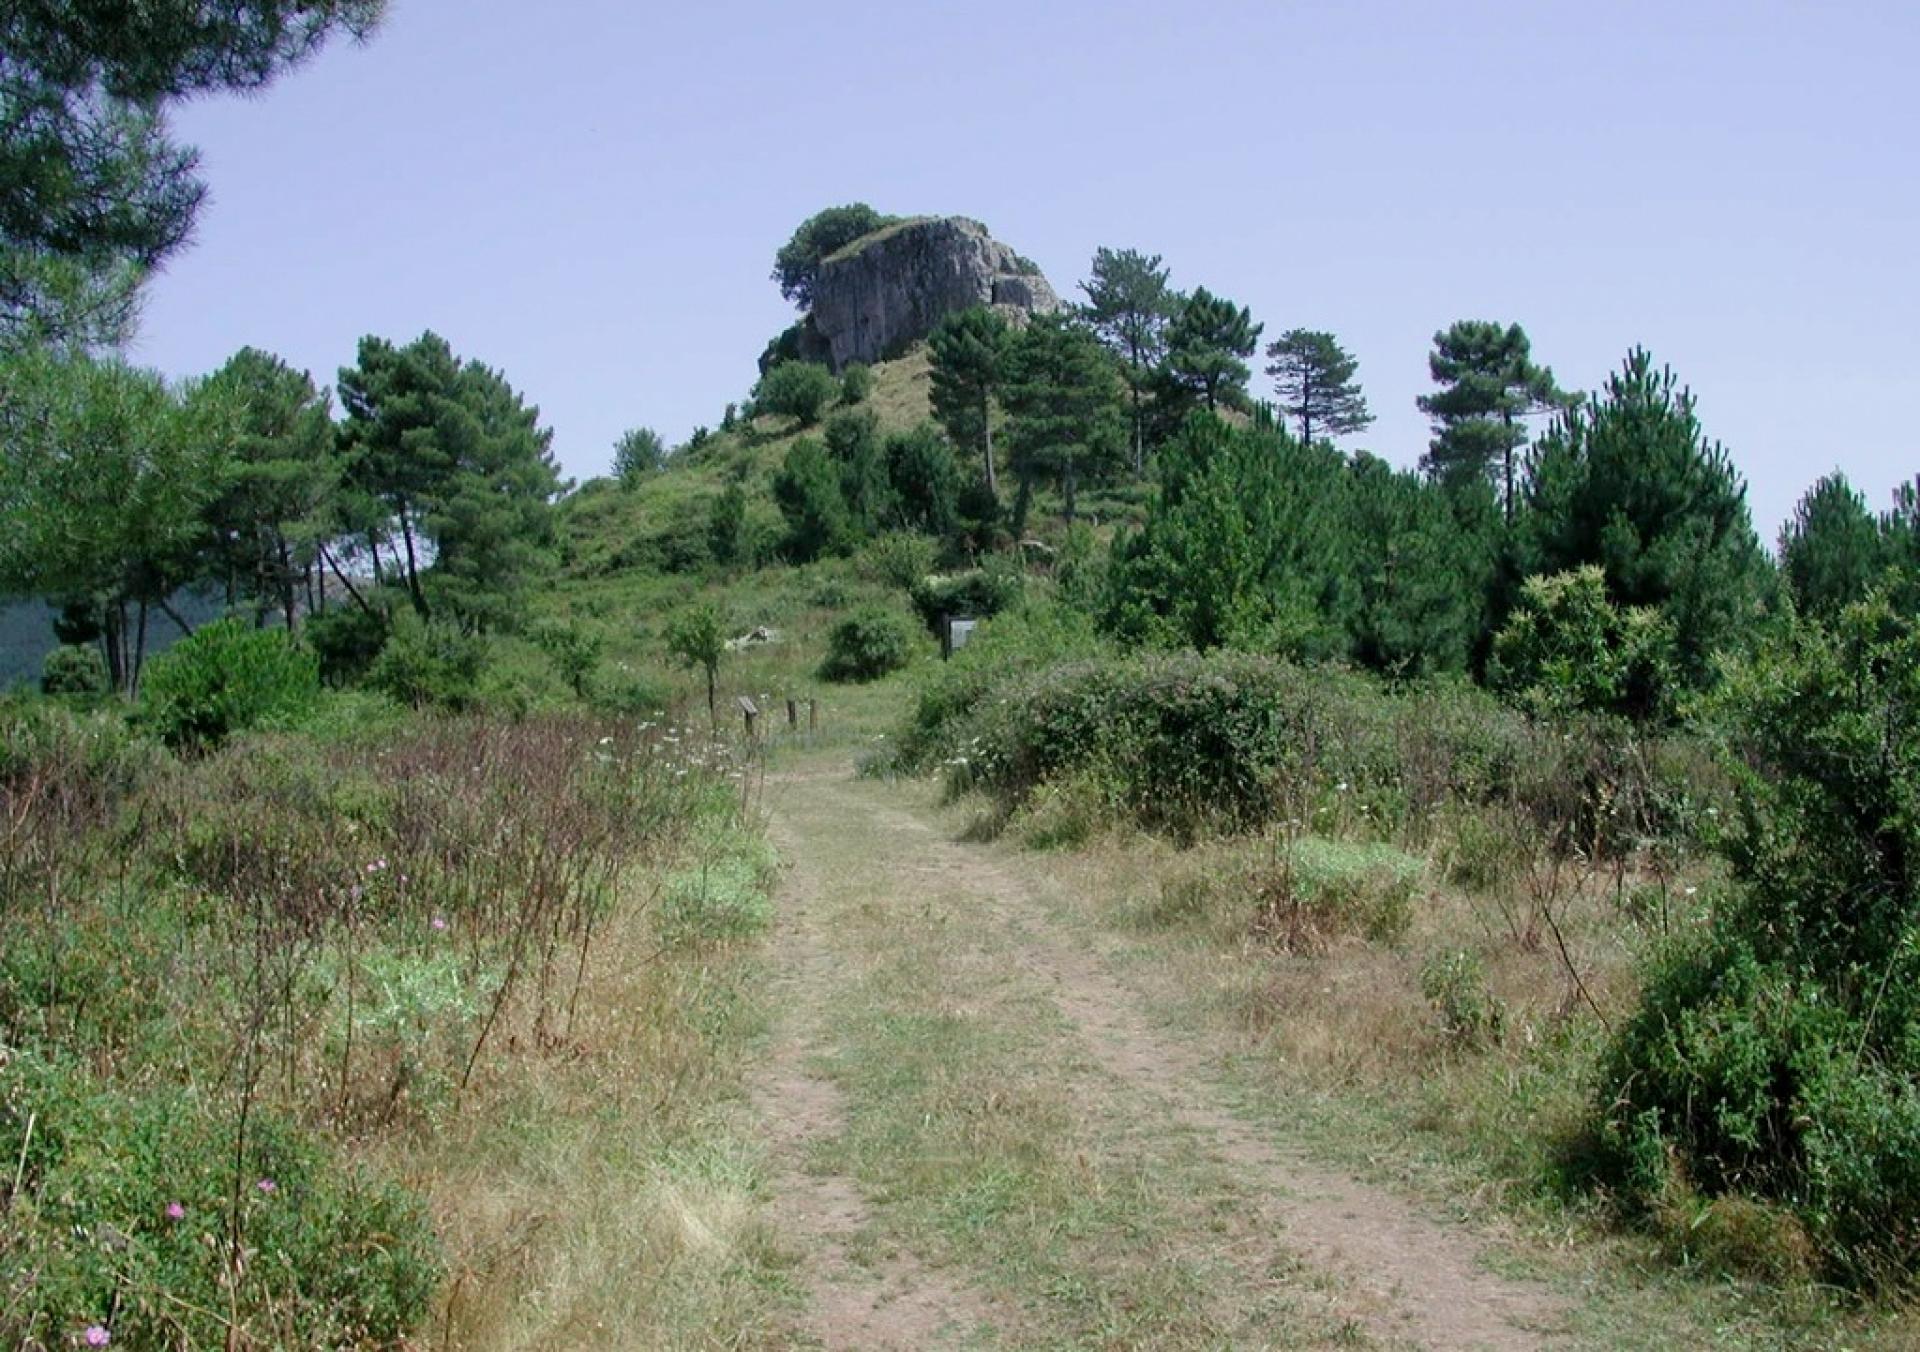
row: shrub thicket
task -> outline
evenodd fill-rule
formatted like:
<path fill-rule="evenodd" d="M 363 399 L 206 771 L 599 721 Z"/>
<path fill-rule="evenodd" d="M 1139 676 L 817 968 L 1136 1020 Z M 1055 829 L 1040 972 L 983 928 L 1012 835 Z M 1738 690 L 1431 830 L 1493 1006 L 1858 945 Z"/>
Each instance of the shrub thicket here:
<path fill-rule="evenodd" d="M 835 625 L 829 636 L 828 654 L 819 672 L 823 679 L 841 682 L 860 682 L 873 680 L 903 668 L 911 660 L 913 639 L 909 621 L 893 611 L 879 606 L 867 606 L 858 609 Z"/>
<path fill-rule="evenodd" d="M 205 626 L 152 661 L 142 683 L 142 716 L 163 740 L 175 747 L 203 748 L 216 745 L 231 735 L 258 726 L 292 720 L 312 707 L 319 694 L 319 668 L 313 653 L 296 645 L 284 631 L 254 628 L 232 618 Z"/>
<path fill-rule="evenodd" d="M 105 693 L 109 689 L 110 679 L 105 662 L 97 647 L 90 644 L 63 644 L 45 656 L 40 684 L 43 692 L 50 695 L 85 695 Z"/>
<path fill-rule="evenodd" d="M 827 367 L 812 362 L 790 361 L 773 367 L 756 386 L 754 397 L 756 408 L 762 412 L 790 417 L 800 426 L 810 426 L 818 421 L 824 411 L 841 393 L 841 387 Z"/>
<path fill-rule="evenodd" d="M 1723 700 L 1747 774 L 1741 813 L 1727 849 L 1739 891 L 1718 916 L 1711 935 L 1667 955 L 1649 975 L 1641 1008 L 1616 1037 L 1601 1078 L 1598 1106 L 1602 1174 L 1633 1204 L 1656 1209 L 1690 1197 L 1756 1197 L 1792 1212 L 1834 1271 L 1855 1280 L 1909 1275 L 1920 1256 L 1920 862 L 1920 625 L 1880 601 L 1850 608 L 1836 629 L 1799 626 L 1734 670 Z"/>

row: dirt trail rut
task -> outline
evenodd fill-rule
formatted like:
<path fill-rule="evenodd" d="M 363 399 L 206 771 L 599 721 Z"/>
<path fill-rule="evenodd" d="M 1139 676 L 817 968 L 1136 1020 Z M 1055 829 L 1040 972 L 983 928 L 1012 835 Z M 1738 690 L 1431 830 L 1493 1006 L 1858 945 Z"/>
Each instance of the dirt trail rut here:
<path fill-rule="evenodd" d="M 1067 925 L 1053 918 L 1018 857 L 1003 848 L 956 842 L 919 805 L 920 790 L 848 779 L 844 768 L 812 767 L 776 780 L 771 798 L 774 838 L 790 866 L 776 951 L 786 1020 L 758 1094 L 782 1166 L 776 1221 L 819 1255 L 806 1266 L 814 1338 L 834 1347 L 948 1347 L 1000 1323 L 986 1299 L 901 1254 L 876 1269 L 857 1269 L 846 1257 L 847 1238 L 871 1220 L 852 1180 L 808 1175 L 798 1162 L 807 1143 L 838 1130 L 838 1091 L 805 1068 L 825 1037 L 808 991 L 834 979 L 830 943 L 811 920 L 822 879 L 810 856 L 822 828 L 858 834 L 872 868 L 896 879 L 902 904 L 919 897 L 935 878 L 943 894 L 960 894 L 974 907 L 970 923 L 1011 932 L 1021 966 L 1041 983 L 1088 1059 L 1164 1115 L 1234 1176 L 1257 1223 L 1248 1227 L 1252 1245 L 1278 1248 L 1340 1280 L 1343 1313 L 1381 1343 L 1437 1349 L 1530 1349 L 1564 1344 L 1565 1303 L 1544 1287 L 1495 1275 L 1479 1263 L 1481 1246 L 1470 1230 L 1435 1219 L 1400 1197 L 1313 1162 L 1284 1142 L 1284 1122 L 1253 1126 L 1233 1113 L 1205 1048 L 1149 1023 L 1140 998 Z"/>

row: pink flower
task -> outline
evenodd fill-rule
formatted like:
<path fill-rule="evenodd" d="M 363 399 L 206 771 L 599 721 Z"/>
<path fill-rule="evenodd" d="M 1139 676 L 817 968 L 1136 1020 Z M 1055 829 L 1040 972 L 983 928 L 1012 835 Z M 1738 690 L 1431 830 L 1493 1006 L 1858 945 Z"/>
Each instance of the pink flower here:
<path fill-rule="evenodd" d="M 85 1344 L 90 1347 L 103 1347 L 108 1345 L 111 1339 L 109 1331 L 103 1326 L 96 1324 L 88 1327 L 84 1333 Z"/>
<path fill-rule="evenodd" d="M 444 931 L 447 927 L 447 922 L 444 917 L 437 915 L 431 919 L 431 927 L 437 931 Z"/>
<path fill-rule="evenodd" d="M 264 1194 L 271 1194 L 277 1190 L 277 1184 L 272 1178 L 262 1178 L 257 1182 L 256 1186 L 259 1191 Z"/>
<path fill-rule="evenodd" d="M 165 1214 L 169 1220 L 179 1221 L 184 1218 L 186 1213 L 184 1206 L 178 1201 L 172 1201 L 165 1207 Z"/>

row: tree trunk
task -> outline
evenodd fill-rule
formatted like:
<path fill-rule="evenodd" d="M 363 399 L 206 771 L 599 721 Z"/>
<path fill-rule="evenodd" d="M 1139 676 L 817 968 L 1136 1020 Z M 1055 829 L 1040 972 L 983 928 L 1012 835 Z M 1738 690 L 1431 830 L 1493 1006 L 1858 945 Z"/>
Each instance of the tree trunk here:
<path fill-rule="evenodd" d="M 377 585 L 384 585 L 385 581 L 377 535 L 370 530 L 367 537 L 369 549 L 372 557 L 374 578 Z"/>
<path fill-rule="evenodd" d="M 192 626 L 174 608 L 166 598 L 162 598 L 156 603 L 162 612 L 180 631 L 182 637 L 190 637 L 193 632 Z"/>
<path fill-rule="evenodd" d="M 1503 414 L 1503 421 L 1506 431 L 1503 447 L 1504 461 L 1504 518 L 1507 525 L 1511 526 L 1514 513 L 1514 459 L 1513 416 L 1510 411 Z"/>
<path fill-rule="evenodd" d="M 1077 478 L 1075 460 L 1070 449 L 1066 454 L 1064 470 L 1064 501 L 1065 521 L 1070 528 L 1073 524 L 1076 516 L 1076 500 Z"/>
<path fill-rule="evenodd" d="M 123 602 L 115 601 L 104 607 L 102 641 L 105 648 L 111 683 L 116 691 L 129 694 L 127 677 L 125 643 L 125 615 Z"/>
<path fill-rule="evenodd" d="M 423 620 L 430 619 L 430 613 L 419 581 L 416 551 L 410 519 L 404 508 L 399 515 L 405 549 L 408 587 L 416 610 Z"/>
<path fill-rule="evenodd" d="M 278 551 L 280 563 L 280 590 L 286 629 L 290 636 L 297 631 L 297 605 L 296 582 L 298 576 L 293 567 L 291 556 L 284 535 L 278 539 Z"/>
<path fill-rule="evenodd" d="M 1132 408 L 1133 458 L 1133 468 L 1136 479 L 1144 477 L 1144 437 L 1143 418 L 1137 369 L 1135 379 L 1129 382 Z"/>
<path fill-rule="evenodd" d="M 994 459 L 991 420 L 991 396 L 983 392 L 982 402 L 984 451 L 984 461 L 987 486 L 990 494 L 997 500 L 997 479 Z"/>
<path fill-rule="evenodd" d="M 717 706 L 717 668 L 712 665 L 707 665 L 707 691 L 711 724 L 716 732 L 718 727 Z"/>
<path fill-rule="evenodd" d="M 322 564 L 332 568 L 336 576 L 354 602 L 369 615 L 378 615 L 346 575 L 333 560 L 324 547 L 319 546 L 319 556 Z M 324 578 L 321 593 L 324 597 Z"/>
<path fill-rule="evenodd" d="M 137 700 L 138 696 L 141 672 L 144 664 L 149 607 L 147 602 L 141 601 L 138 608 L 137 635 L 129 685 L 129 695 Z"/>

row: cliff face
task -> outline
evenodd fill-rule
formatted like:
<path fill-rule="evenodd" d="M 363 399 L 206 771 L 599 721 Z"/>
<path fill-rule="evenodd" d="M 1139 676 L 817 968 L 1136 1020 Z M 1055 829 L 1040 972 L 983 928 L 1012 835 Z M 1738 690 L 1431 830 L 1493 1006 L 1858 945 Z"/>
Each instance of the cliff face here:
<path fill-rule="evenodd" d="M 827 361 L 836 371 L 852 362 L 870 363 L 896 355 L 911 342 L 923 339 L 947 313 L 979 305 L 993 306 L 1018 325 L 1033 313 L 1059 310 L 1060 301 L 1040 271 L 1006 245 L 993 239 L 982 224 L 962 217 L 912 219 L 875 232 L 822 262 L 815 288 L 814 305 L 801 337 L 802 354 Z"/>

